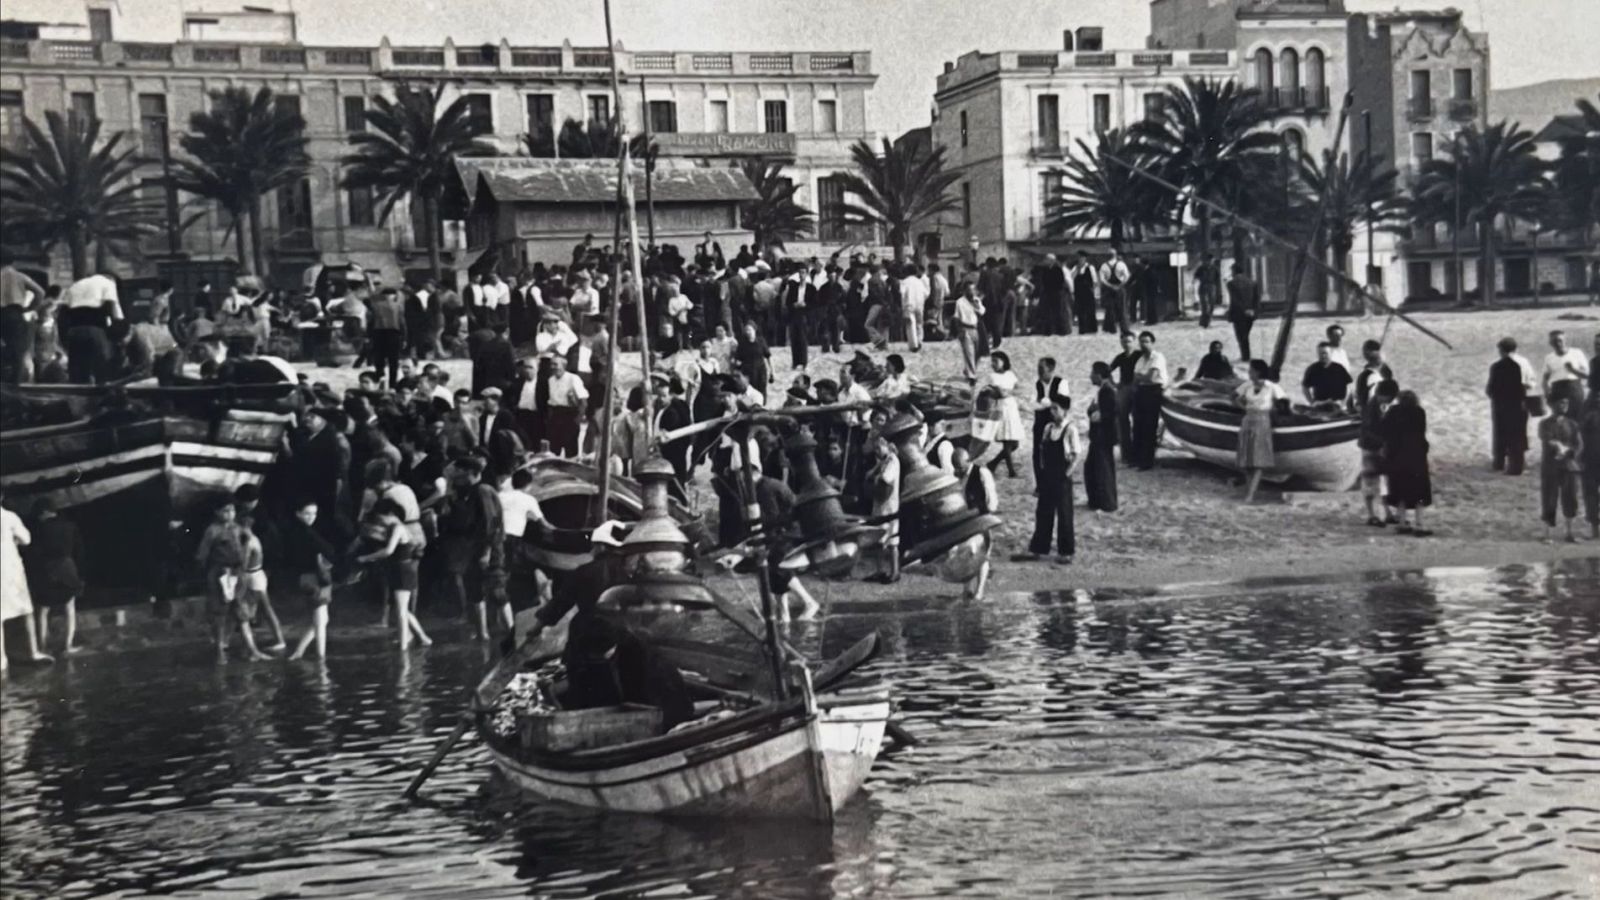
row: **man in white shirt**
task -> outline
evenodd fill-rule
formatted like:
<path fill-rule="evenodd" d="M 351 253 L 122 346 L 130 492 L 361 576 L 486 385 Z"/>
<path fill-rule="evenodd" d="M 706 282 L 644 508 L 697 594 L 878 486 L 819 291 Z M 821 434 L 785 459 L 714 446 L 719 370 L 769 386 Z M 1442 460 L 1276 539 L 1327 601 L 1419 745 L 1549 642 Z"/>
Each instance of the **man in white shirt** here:
<path fill-rule="evenodd" d="M 577 336 L 567 324 L 561 320 L 558 314 L 552 312 L 546 314 L 541 321 L 540 330 L 535 337 L 535 348 L 537 353 L 542 354 L 548 353 L 558 355 L 564 359 L 578 340 Z"/>
<path fill-rule="evenodd" d="M 520 468 L 510 473 L 500 473 L 497 486 L 503 521 L 505 558 L 508 573 L 513 589 L 513 596 L 531 592 L 542 600 L 546 599 L 550 583 L 534 560 L 531 546 L 525 539 L 529 523 L 550 528 L 537 498 L 530 492 L 534 474 L 528 469 Z"/>
<path fill-rule="evenodd" d="M 839 378 L 839 402 L 851 404 L 870 404 L 874 401 L 871 392 L 855 380 L 850 365 L 841 366 Z M 852 427 L 866 427 L 871 409 L 865 408 L 846 413 L 844 417 L 847 424 Z"/>
<path fill-rule="evenodd" d="M 1543 386 L 1550 408 L 1554 409 L 1554 401 L 1559 395 L 1568 398 L 1568 416 L 1575 419 L 1581 416 L 1584 397 L 1584 386 L 1589 374 L 1589 362 L 1583 351 L 1568 346 L 1564 331 L 1557 330 L 1550 332 L 1549 341 L 1552 352 L 1545 357 L 1543 376 Z"/>
<path fill-rule="evenodd" d="M 490 320 L 496 328 L 507 324 L 509 313 L 511 290 L 510 286 L 496 273 L 491 273 L 485 285 L 485 304 L 489 312 Z"/>
<path fill-rule="evenodd" d="M 588 389 L 577 375 L 567 372 L 565 356 L 550 356 L 551 372 L 548 383 L 546 432 L 549 438 L 552 451 L 558 454 L 576 457 L 579 451 L 579 433 L 589 395 Z"/>
<path fill-rule="evenodd" d="M 124 316 L 120 303 L 116 281 L 103 274 L 94 274 L 73 282 L 64 292 L 62 302 L 69 309 L 98 309 L 106 308 L 114 320 L 121 320 Z"/>
<path fill-rule="evenodd" d="M 1132 454 L 1134 467 L 1143 470 L 1154 469 L 1161 406 L 1168 377 L 1167 363 L 1163 354 L 1155 349 L 1156 337 L 1151 331 L 1143 331 L 1139 337 L 1141 353 L 1135 364 L 1135 389 L 1133 399 L 1133 417 Z"/>
<path fill-rule="evenodd" d="M 975 380 L 977 376 L 976 344 L 978 324 L 985 310 L 982 300 L 977 297 L 974 283 L 969 280 L 963 282 L 961 295 L 957 300 L 952 324 L 962 355 L 964 377 L 971 381 Z"/>
<path fill-rule="evenodd" d="M 902 315 L 909 348 L 913 352 L 921 352 L 923 326 L 930 289 L 916 266 L 908 264 L 903 271 L 899 284 Z"/>
<path fill-rule="evenodd" d="M 1099 272 L 1100 293 L 1107 319 L 1118 330 L 1130 329 L 1127 305 L 1127 285 L 1131 277 L 1129 268 L 1117 248 L 1113 247 L 1110 258 L 1101 265 Z"/>
<path fill-rule="evenodd" d="M 948 280 L 936 263 L 929 263 L 927 270 L 927 281 L 929 289 L 927 321 L 934 323 L 932 327 L 943 335 L 945 318 L 945 306 L 950 296 L 950 286 Z"/>
<path fill-rule="evenodd" d="M 600 298 L 598 292 L 592 285 L 592 280 L 587 271 L 577 274 L 573 291 L 568 302 L 570 314 L 572 315 L 576 331 L 581 332 L 586 319 L 599 315 Z"/>

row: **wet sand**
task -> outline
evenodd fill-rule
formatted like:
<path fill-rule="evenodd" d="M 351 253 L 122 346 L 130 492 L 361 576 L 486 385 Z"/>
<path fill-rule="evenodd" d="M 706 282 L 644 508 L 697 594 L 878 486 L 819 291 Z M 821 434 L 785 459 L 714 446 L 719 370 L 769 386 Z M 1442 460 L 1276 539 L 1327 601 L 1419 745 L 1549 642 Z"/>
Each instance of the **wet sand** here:
<path fill-rule="evenodd" d="M 1118 471 L 1121 508 L 1114 514 L 1095 514 L 1084 508 L 1080 483 L 1076 518 L 1079 553 L 1073 566 L 1009 562 L 1009 555 L 1024 549 L 1031 532 L 1034 500 L 1027 443 L 1018 450 L 1018 478 L 998 477 L 1004 524 L 996 533 L 992 591 L 1031 591 L 1055 588 L 1130 587 L 1282 575 L 1338 574 L 1385 568 L 1502 564 L 1600 554 L 1600 542 L 1543 545 L 1536 468 L 1517 478 L 1490 469 L 1488 408 L 1483 389 L 1498 338 L 1516 337 L 1523 353 L 1540 369 L 1550 329 L 1565 328 L 1572 345 L 1588 350 L 1600 325 L 1600 311 L 1568 308 L 1421 314 L 1417 319 L 1452 343 L 1450 350 L 1401 322 L 1392 322 L 1386 340 L 1388 358 L 1402 387 L 1417 391 L 1428 414 L 1435 502 L 1427 523 L 1436 535 L 1420 539 L 1366 526 L 1359 494 L 1282 493 L 1265 485 L 1255 504 L 1246 506 L 1232 473 L 1199 463 L 1180 451 L 1164 449 L 1154 472 Z M 1119 349 L 1114 335 L 1012 338 L 1002 344 L 1029 393 L 1038 358 L 1054 355 L 1075 399 L 1086 405 L 1091 362 L 1110 359 Z M 1345 346 L 1356 361 L 1362 340 L 1384 337 L 1386 319 L 1319 317 L 1299 320 L 1286 370 L 1294 374 L 1286 388 L 1297 397 L 1299 377 L 1327 326 L 1337 322 L 1346 328 Z M 1174 374 L 1180 366 L 1194 371 L 1210 340 L 1223 340 L 1231 355 L 1236 351 L 1230 326 L 1220 320 L 1204 331 L 1191 319 L 1152 328 Z M 960 373 L 957 345 L 942 341 L 905 355 L 913 377 L 944 378 Z M 853 598 L 917 596 L 939 581 L 913 571 L 899 585 L 840 584 Z M 837 365 L 854 351 L 841 354 L 815 354 L 808 369 L 813 377 L 837 377 Z M 787 348 L 774 348 L 775 394 L 786 387 L 792 372 Z M 1251 339 L 1256 355 L 1269 356 L 1278 323 L 1263 322 Z M 353 370 L 314 369 L 312 378 L 352 385 Z M 452 386 L 470 380 L 465 361 L 450 361 Z M 624 379 L 637 378 L 637 356 L 628 357 Z M 1083 428 L 1083 406 L 1073 412 Z"/>

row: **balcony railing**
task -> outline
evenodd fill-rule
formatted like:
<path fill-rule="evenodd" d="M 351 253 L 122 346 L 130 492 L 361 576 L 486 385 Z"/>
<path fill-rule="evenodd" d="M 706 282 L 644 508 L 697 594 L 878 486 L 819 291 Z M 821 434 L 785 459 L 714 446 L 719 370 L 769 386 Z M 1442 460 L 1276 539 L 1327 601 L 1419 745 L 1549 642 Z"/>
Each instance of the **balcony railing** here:
<path fill-rule="evenodd" d="M 1117 62 L 1117 54 L 1113 52 L 1079 52 L 1074 55 L 1074 66 L 1081 68 L 1104 68 L 1115 67 Z"/>
<path fill-rule="evenodd" d="M 1474 98 L 1455 98 L 1449 101 L 1449 117 L 1455 121 L 1471 121 L 1476 119 L 1478 115 L 1478 104 Z"/>
<path fill-rule="evenodd" d="M 1232 60 L 1229 51 L 1190 51 L 1187 56 L 1189 64 L 1195 66 L 1228 66 L 1232 64 Z"/>
<path fill-rule="evenodd" d="M 1173 52 L 1137 52 L 1132 55 L 1133 66 L 1169 66 L 1173 64 L 1174 56 Z"/>
<path fill-rule="evenodd" d="M 1055 53 L 1047 54 L 1019 54 L 1017 64 L 1019 68 L 1046 69 L 1053 69 L 1057 67 L 1059 58 Z"/>
<path fill-rule="evenodd" d="M 1062 159 L 1066 154 L 1066 146 L 1059 132 L 1035 132 L 1030 135 L 1030 153 L 1034 158 L 1043 159 Z"/>
<path fill-rule="evenodd" d="M 1298 110 L 1311 112 L 1328 110 L 1330 102 L 1330 92 L 1326 86 L 1310 87 L 1275 88 L 1267 95 L 1270 108 L 1277 110 Z"/>
<path fill-rule="evenodd" d="M 539 47 L 511 48 L 507 62 L 500 46 L 457 47 L 312 47 L 270 42 L 222 43 L 183 41 L 168 43 L 97 41 L 28 40 L 8 38 L 0 40 L 0 59 L 11 65 L 134 66 L 141 69 L 170 68 L 282 69 L 287 68 L 395 71 L 397 77 L 443 76 L 458 70 L 551 70 L 582 75 L 611 67 L 611 52 L 605 48 Z M 622 60 L 631 71 L 642 72 L 798 76 L 805 72 L 846 77 L 870 72 L 870 57 L 864 53 L 834 52 L 701 52 L 650 51 L 626 54 Z M 1089 55 L 1087 65 L 1114 65 L 1117 54 Z M 1041 66 L 1062 59 L 1059 54 L 1037 54 Z"/>
<path fill-rule="evenodd" d="M 546 49 L 522 50 L 512 50 L 512 63 L 513 67 L 532 68 L 552 68 L 557 69 L 561 67 L 562 57 L 560 48 L 550 48 Z"/>
<path fill-rule="evenodd" d="M 1433 103 L 1431 97 L 1413 97 L 1407 101 L 1407 118 L 1411 121 L 1422 121 L 1432 119 L 1434 115 Z"/>
<path fill-rule="evenodd" d="M 750 67 L 752 71 L 765 72 L 782 72 L 793 71 L 794 61 L 792 54 L 769 54 L 752 54 L 750 58 Z"/>

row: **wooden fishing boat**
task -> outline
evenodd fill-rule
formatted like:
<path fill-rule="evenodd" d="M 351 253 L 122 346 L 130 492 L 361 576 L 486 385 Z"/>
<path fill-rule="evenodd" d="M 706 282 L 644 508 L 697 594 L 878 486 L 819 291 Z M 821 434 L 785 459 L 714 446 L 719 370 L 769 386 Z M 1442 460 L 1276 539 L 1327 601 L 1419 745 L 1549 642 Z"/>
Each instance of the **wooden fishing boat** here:
<path fill-rule="evenodd" d="M 1296 480 L 1320 491 L 1336 492 L 1351 489 L 1360 474 L 1361 455 L 1357 442 L 1361 428 L 1358 416 L 1301 409 L 1287 415 L 1274 415 L 1273 444 L 1277 467 L 1264 473 L 1264 480 L 1279 483 Z M 1190 381 L 1181 384 L 1166 393 L 1161 411 L 1166 435 L 1197 458 L 1237 472 L 1236 456 L 1243 412 L 1224 383 Z"/>
<path fill-rule="evenodd" d="M 764 659 L 716 645 L 665 641 L 659 647 L 704 694 L 720 700 L 696 703 L 697 718 L 661 735 L 659 710 L 637 707 L 542 712 L 511 736 L 493 728 L 494 702 L 506 680 L 504 671 L 490 671 L 475 694 L 475 723 L 497 769 L 513 786 L 540 798 L 608 811 L 690 817 L 799 819 L 827 823 L 861 789 L 883 743 L 892 705 L 886 688 L 846 677 L 876 654 L 879 639 L 873 633 L 817 669 L 814 677 L 802 665 L 798 696 L 780 700 L 733 689 L 730 685 L 771 688 L 771 679 L 763 679 Z"/>
<path fill-rule="evenodd" d="M 171 565 L 204 518 L 208 500 L 249 484 L 260 484 L 275 463 L 290 415 L 243 407 L 284 394 L 291 385 L 239 392 L 236 388 L 124 388 L 44 387 L 25 393 L 28 402 L 55 404 L 53 411 L 68 420 L 49 424 L 0 429 L 0 480 L 11 503 L 25 510 L 42 497 L 75 520 L 87 545 L 101 549 L 89 556 L 84 576 L 92 591 L 154 596 L 168 592 L 185 567 Z M 102 402 L 113 395 L 131 402 L 107 410 Z M 179 403 L 150 402 L 177 399 Z"/>

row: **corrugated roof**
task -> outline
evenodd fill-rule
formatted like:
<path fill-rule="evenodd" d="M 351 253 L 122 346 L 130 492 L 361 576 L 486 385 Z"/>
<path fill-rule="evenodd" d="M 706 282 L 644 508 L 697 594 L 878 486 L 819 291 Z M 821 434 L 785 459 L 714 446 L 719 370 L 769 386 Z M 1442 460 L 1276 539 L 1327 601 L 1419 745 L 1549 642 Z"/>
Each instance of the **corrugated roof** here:
<path fill-rule="evenodd" d="M 581 203 L 613 203 L 617 188 L 617 162 L 597 159 L 567 160 L 520 158 L 494 158 L 456 160 L 457 171 L 468 194 L 475 197 L 481 183 L 500 202 Z M 659 160 L 653 179 L 653 196 L 656 203 L 693 202 L 734 202 L 757 199 L 758 193 L 738 168 L 712 168 L 679 161 Z M 643 166 L 636 163 L 632 178 L 637 201 L 643 201 L 645 194 Z"/>

